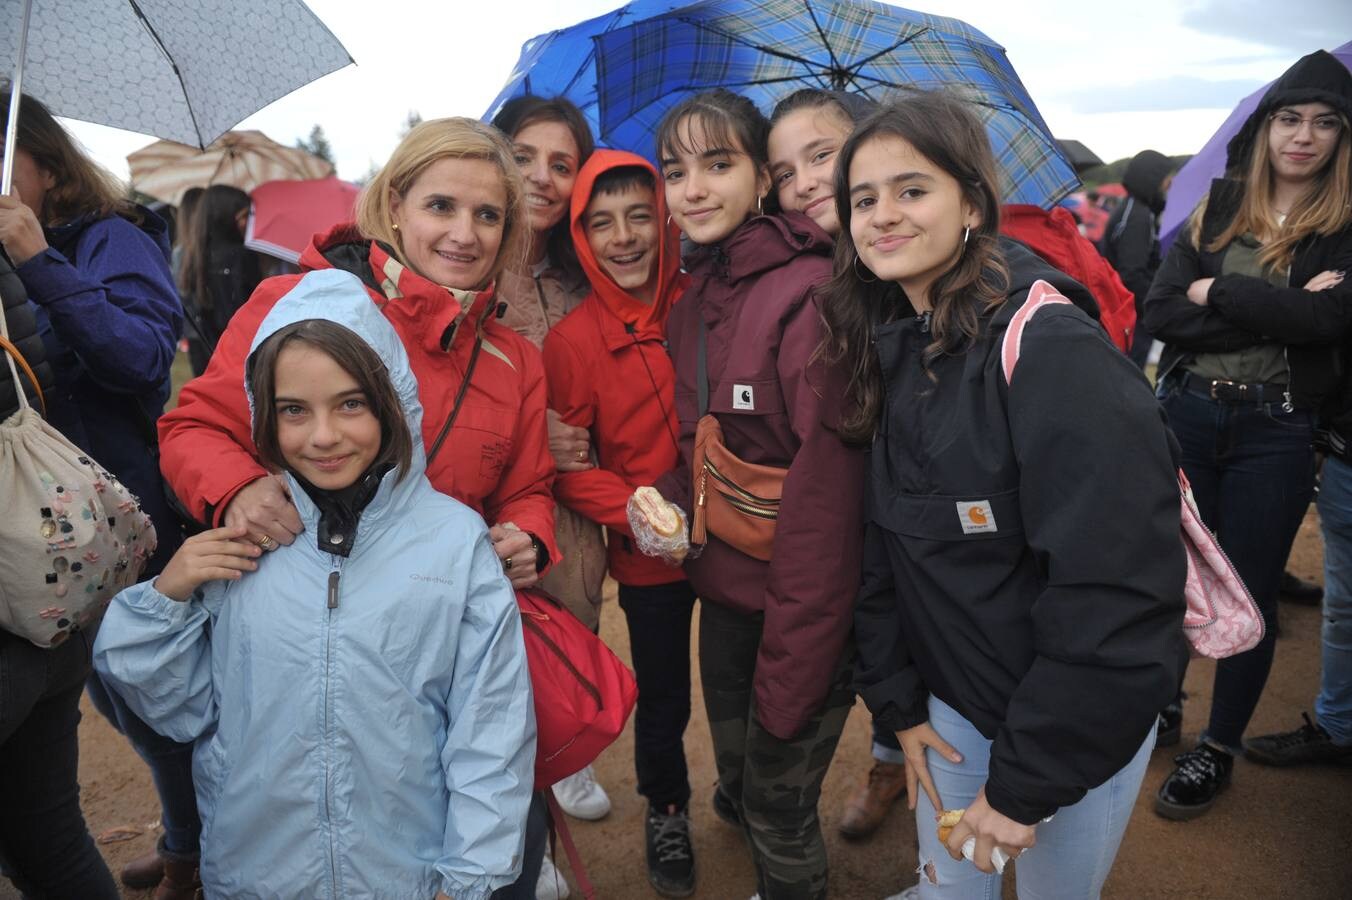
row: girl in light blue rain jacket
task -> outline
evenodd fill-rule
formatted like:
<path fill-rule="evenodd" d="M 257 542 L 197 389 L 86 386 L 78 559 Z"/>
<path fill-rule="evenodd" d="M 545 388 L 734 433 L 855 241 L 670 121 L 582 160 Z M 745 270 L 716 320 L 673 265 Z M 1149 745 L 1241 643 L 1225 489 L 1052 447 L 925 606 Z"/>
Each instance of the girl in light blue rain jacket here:
<path fill-rule="evenodd" d="M 112 602 L 95 644 L 95 665 L 144 720 L 173 739 L 196 742 L 194 768 L 203 826 L 201 876 L 208 898 L 373 898 L 478 900 L 517 878 L 533 775 L 535 723 L 518 608 L 480 516 L 432 488 L 425 476 L 417 387 L 399 338 L 353 275 L 330 269 L 309 274 L 267 315 L 252 345 L 248 373 L 256 446 L 282 476 L 304 522 L 305 532 L 289 547 L 235 528 L 214 529 L 189 540 L 157 579 L 126 590 Z"/>

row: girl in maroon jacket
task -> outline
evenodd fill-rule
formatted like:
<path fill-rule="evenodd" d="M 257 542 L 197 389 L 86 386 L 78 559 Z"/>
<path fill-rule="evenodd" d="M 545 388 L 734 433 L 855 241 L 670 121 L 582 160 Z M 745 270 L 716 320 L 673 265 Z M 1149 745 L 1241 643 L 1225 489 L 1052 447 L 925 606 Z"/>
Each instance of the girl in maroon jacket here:
<path fill-rule="evenodd" d="M 802 214 L 765 215 L 773 199 L 765 152 L 768 123 L 750 101 L 722 89 L 695 96 L 669 111 L 658 131 L 658 147 L 667 204 L 676 223 L 697 248 L 686 260 L 692 285 L 673 311 L 668 324 L 669 349 L 675 366 L 681 461 L 656 484 L 666 498 L 691 512 L 691 459 L 699 407 L 697 396 L 701 355 L 706 357 L 709 411 L 719 419 L 727 448 L 746 462 L 786 469 L 770 562 L 753 559 L 711 533 L 701 556 L 686 563 L 686 573 L 701 599 L 699 667 L 720 779 L 714 802 L 720 816 L 744 828 L 754 857 L 761 900 L 826 897 L 826 857 L 816 809 L 822 781 L 852 702 L 847 653 L 852 604 L 860 576 L 862 455 L 841 442 L 832 427 L 844 395 L 843 373 L 824 366 L 813 355 L 822 335 L 816 290 L 830 275 L 831 238 Z"/>

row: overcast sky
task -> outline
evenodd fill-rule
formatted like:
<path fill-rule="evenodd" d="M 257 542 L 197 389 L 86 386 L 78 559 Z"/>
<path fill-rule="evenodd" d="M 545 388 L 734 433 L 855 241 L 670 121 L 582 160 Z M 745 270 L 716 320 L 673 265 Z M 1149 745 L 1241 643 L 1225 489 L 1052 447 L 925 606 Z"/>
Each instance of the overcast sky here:
<path fill-rule="evenodd" d="M 1013 65 L 1057 137 L 1081 140 L 1107 162 L 1150 147 L 1170 155 L 1198 151 L 1239 99 L 1277 76 L 1298 57 L 1317 48 L 1332 49 L 1352 39 L 1351 0 L 1126 0 L 1117 4 L 1091 0 L 947 0 L 920 6 L 926 11 L 962 19 L 1004 46 Z M 428 118 L 445 115 L 481 116 L 513 69 L 522 44 L 532 36 L 598 15 L 619 5 L 615 0 L 361 0 L 309 0 L 309 6 L 336 34 L 356 62 L 277 101 L 238 127 L 258 129 L 289 145 L 320 123 L 331 141 L 341 177 L 358 178 L 387 157 L 410 110 Z M 99 126 L 70 122 L 73 131 L 106 167 L 125 178 L 125 156 L 152 138 Z"/>

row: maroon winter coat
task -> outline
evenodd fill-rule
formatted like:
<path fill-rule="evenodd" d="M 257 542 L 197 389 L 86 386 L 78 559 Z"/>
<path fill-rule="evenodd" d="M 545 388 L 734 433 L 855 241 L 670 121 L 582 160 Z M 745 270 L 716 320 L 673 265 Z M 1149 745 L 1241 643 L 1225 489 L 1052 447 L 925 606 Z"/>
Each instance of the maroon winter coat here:
<path fill-rule="evenodd" d="M 845 373 L 810 361 L 823 335 L 816 289 L 830 277 L 831 239 L 804 215 L 795 213 L 749 219 L 720 246 L 703 248 L 688 262 L 692 283 L 668 321 L 669 351 L 674 361 L 681 458 L 678 468 L 656 482 L 662 494 L 688 511 L 692 509 L 690 467 L 698 413 L 697 389 L 698 315 L 706 323 L 710 410 L 719 418 L 727 448 L 747 462 L 788 468 L 770 563 L 746 556 L 711 535 L 702 556 L 685 564 L 687 575 L 701 598 L 746 614 L 764 611 L 765 618 L 754 683 L 758 716 L 763 726 L 780 739 L 790 739 L 823 704 L 848 639 L 861 570 L 863 453 L 844 444 L 831 429 L 843 404 Z"/>

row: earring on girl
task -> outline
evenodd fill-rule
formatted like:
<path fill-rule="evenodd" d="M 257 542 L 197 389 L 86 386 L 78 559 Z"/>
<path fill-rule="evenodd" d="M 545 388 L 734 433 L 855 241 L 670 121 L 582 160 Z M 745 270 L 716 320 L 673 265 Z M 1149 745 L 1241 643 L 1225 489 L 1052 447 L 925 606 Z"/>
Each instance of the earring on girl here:
<path fill-rule="evenodd" d="M 758 215 L 763 215 L 763 198 L 758 195 L 757 202 Z"/>
<path fill-rule="evenodd" d="M 399 230 L 399 225 L 396 223 L 392 223 L 392 227 L 393 231 L 398 232 Z"/>
<path fill-rule="evenodd" d="M 970 226 L 965 226 L 963 243 L 966 247 L 970 234 Z"/>
<path fill-rule="evenodd" d="M 865 278 L 859 268 L 860 257 L 856 255 L 852 264 L 855 274 L 859 281 L 866 283 L 873 283 L 879 280 L 877 277 Z"/>

